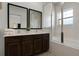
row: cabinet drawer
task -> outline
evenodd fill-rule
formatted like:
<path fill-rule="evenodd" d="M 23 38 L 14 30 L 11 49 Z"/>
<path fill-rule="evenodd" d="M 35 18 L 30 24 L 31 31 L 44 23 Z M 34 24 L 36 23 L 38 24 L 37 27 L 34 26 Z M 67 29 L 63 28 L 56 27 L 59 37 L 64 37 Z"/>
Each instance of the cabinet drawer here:
<path fill-rule="evenodd" d="M 23 41 L 29 40 L 33 40 L 34 36 L 30 35 L 26 35 L 28 36 L 23 36 L 23 40 L 22 38 Z"/>
<path fill-rule="evenodd" d="M 38 34 L 39 35 L 35 35 L 34 38 L 35 39 L 41 39 L 42 37 L 42 35 Z"/>
<path fill-rule="evenodd" d="M 44 39 L 49 39 L 49 34 L 43 34 L 42 37 Z"/>
<path fill-rule="evenodd" d="M 19 40 L 23 37 L 5 37 L 5 41 L 8 42 L 12 42 L 21 41 Z"/>

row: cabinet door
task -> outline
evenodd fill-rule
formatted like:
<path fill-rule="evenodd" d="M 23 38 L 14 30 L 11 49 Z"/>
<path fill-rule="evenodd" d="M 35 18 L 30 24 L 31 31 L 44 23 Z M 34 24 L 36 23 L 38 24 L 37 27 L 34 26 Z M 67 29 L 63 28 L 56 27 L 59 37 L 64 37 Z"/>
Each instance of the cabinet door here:
<path fill-rule="evenodd" d="M 28 55 L 32 55 L 33 53 L 33 39 L 32 41 L 31 37 L 27 37 L 23 39 L 25 40 L 22 41 L 22 55 L 27 56 Z"/>
<path fill-rule="evenodd" d="M 43 45 L 42 49 L 43 51 L 47 51 L 49 48 L 49 34 L 45 34 L 43 35 L 43 39 L 42 43 L 43 41 Z"/>
<path fill-rule="evenodd" d="M 12 43 L 7 43 L 6 45 L 5 52 L 6 56 L 20 56 L 21 55 L 21 51 L 20 44 L 19 42 L 10 42 Z"/>
<path fill-rule="evenodd" d="M 36 37 L 34 40 L 34 53 L 36 54 L 42 52 L 42 39 L 39 35 L 39 38 L 38 36 L 34 36 Z"/>

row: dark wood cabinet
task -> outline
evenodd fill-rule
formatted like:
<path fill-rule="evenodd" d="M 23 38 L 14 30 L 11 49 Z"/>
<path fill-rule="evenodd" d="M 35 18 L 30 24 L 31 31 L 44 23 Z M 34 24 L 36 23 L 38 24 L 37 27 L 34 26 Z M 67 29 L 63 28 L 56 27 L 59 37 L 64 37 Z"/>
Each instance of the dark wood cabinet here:
<path fill-rule="evenodd" d="M 5 55 L 10 56 L 17 56 L 15 55 L 20 56 L 21 54 L 21 47 L 20 40 L 17 39 L 19 38 L 13 37 L 7 37 L 5 40 Z"/>
<path fill-rule="evenodd" d="M 23 38 L 22 45 L 22 54 L 23 56 L 32 55 L 33 53 L 33 41 L 32 36 L 25 36 L 25 38 Z"/>
<path fill-rule="evenodd" d="M 40 35 L 36 36 L 36 38 L 34 40 L 34 46 L 33 50 L 34 48 L 34 53 L 36 54 L 41 52 L 42 50 L 42 38 L 41 37 L 37 37 Z"/>
<path fill-rule="evenodd" d="M 5 37 L 5 55 L 8 56 L 26 56 L 35 55 L 43 52 L 48 50 L 49 48 L 49 34 L 39 34 L 35 35 L 30 35 L 18 36 L 14 36 L 10 37 L 12 36 L 8 37 Z"/>
<path fill-rule="evenodd" d="M 21 52 L 21 50 L 19 42 L 12 42 L 8 44 L 7 43 L 7 47 L 6 50 L 7 48 L 6 55 L 9 56 L 17 56 L 15 55 L 20 56 L 21 54 L 20 50 Z"/>
<path fill-rule="evenodd" d="M 43 42 L 42 47 L 42 51 L 45 51 L 49 49 L 49 35 L 43 35 L 43 37 L 42 44 Z"/>

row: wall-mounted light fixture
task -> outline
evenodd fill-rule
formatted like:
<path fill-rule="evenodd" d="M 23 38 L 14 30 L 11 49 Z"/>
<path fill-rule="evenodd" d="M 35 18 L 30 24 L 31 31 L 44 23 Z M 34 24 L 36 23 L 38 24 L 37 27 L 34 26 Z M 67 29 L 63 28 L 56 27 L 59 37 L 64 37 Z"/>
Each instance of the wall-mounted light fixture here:
<path fill-rule="evenodd" d="M 2 3 L 0 1 L 0 10 L 2 7 Z"/>

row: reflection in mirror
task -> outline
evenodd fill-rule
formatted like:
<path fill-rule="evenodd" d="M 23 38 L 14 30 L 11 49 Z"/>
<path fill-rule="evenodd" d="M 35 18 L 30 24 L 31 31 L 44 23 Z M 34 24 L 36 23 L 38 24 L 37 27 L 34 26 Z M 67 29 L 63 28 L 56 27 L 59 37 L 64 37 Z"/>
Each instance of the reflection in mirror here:
<path fill-rule="evenodd" d="M 30 12 L 30 28 L 33 29 L 41 29 L 42 27 L 42 12 L 30 9 L 29 8 Z"/>
<path fill-rule="evenodd" d="M 12 15 L 11 13 L 10 18 L 10 28 L 17 28 L 17 24 L 20 23 L 21 25 L 21 16 L 19 15 Z M 19 21 L 18 22 L 18 20 L 19 20 Z"/>
<path fill-rule="evenodd" d="M 27 9 L 23 7 L 11 4 L 8 5 L 9 11 L 9 16 L 8 14 L 9 18 L 8 21 L 9 19 L 9 28 L 19 28 L 17 29 L 23 28 L 27 28 Z"/>

